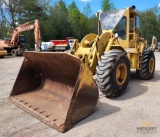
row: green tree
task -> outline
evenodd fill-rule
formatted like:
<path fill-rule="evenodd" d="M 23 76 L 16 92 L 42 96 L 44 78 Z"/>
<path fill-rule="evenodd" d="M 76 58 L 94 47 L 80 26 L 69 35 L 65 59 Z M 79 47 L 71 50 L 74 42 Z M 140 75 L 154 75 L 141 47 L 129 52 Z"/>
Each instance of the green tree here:
<path fill-rule="evenodd" d="M 104 12 L 115 9 L 114 5 L 111 1 L 110 3 L 110 0 L 102 0 L 101 3 L 101 5 L 102 11 L 106 11 Z"/>
<path fill-rule="evenodd" d="M 83 10 L 83 14 L 86 16 L 84 17 L 85 19 L 84 23 L 85 22 L 84 26 L 85 24 L 85 35 L 89 33 L 96 33 L 97 34 L 98 19 L 93 13 L 92 15 L 92 11 L 91 6 L 89 3 L 87 3 Z"/>
<path fill-rule="evenodd" d="M 45 28 L 45 32 L 44 32 L 46 36 L 44 40 L 59 39 L 64 39 L 68 36 L 71 36 L 70 29 L 70 24 L 68 20 L 68 10 L 64 1 L 62 0 L 57 1 L 59 2 L 54 3 L 54 4 L 53 8 L 51 5 L 49 8 L 49 13 L 48 13 L 49 15 L 47 21 L 46 19 Z"/>
<path fill-rule="evenodd" d="M 0 37 L 5 36 L 9 34 L 11 35 L 13 31 L 9 28 L 14 28 L 19 25 L 28 22 L 33 21 L 36 19 L 38 19 L 40 23 L 41 28 L 41 36 L 43 41 L 47 41 L 53 39 L 64 39 L 69 36 L 70 37 L 74 37 L 79 39 L 80 40 L 86 35 L 89 33 L 97 33 L 97 18 L 96 16 L 92 14 L 92 10 L 90 5 L 91 4 L 87 3 L 82 12 L 78 9 L 78 7 L 74 1 L 67 7 L 65 2 L 63 1 L 65 0 L 57 0 L 53 5 L 51 4 L 52 0 L 25 0 L 27 1 L 21 0 L 0 0 L 0 29 L 1 27 Z M 34 41 L 34 34 L 32 29 L 31 31 L 27 31 L 21 34 L 24 34 L 27 40 L 27 42 L 31 44 L 33 49 Z M 102 2 L 102 6 L 105 11 L 107 7 L 109 7 L 109 9 L 112 9 L 113 5 L 109 0 L 107 1 L 103 0 Z M 105 6 L 107 5 L 105 4 L 109 4 L 109 6 Z M 11 30 L 10 33 L 9 32 L 8 34 L 9 30 Z"/>
<path fill-rule="evenodd" d="M 81 39 L 83 34 L 81 34 L 82 29 L 83 29 L 81 25 L 82 25 L 83 18 L 84 16 L 83 17 L 75 2 L 73 1 L 68 7 L 68 19 L 71 26 L 70 32 L 72 33 L 70 34 L 76 38 Z"/>
<path fill-rule="evenodd" d="M 19 10 L 17 5 L 19 5 L 19 2 L 15 0 L 1 0 L 0 3 L 0 13 L 3 19 L 7 24 L 8 22 L 8 24 L 11 28 L 15 28 L 16 26 L 17 15 L 17 11 Z"/>
<path fill-rule="evenodd" d="M 17 5 L 19 8 L 19 10 L 17 10 L 17 19 L 18 25 L 21 24 L 25 24 L 23 23 L 34 21 L 36 19 L 38 19 L 40 23 L 41 28 L 39 29 L 41 29 L 41 33 L 42 39 L 46 36 L 43 35 L 45 31 L 44 29 L 45 21 L 48 17 L 48 9 L 47 11 L 48 3 L 47 4 L 46 0 L 26 0 L 28 1 L 20 0 L 16 0 L 18 1 L 18 5 Z M 29 42 L 30 46 L 28 47 L 34 48 L 35 39 L 34 38 L 34 30 L 30 30 L 32 31 L 27 31 L 22 33 L 26 38 L 28 44 Z"/>
<path fill-rule="evenodd" d="M 41 20 L 45 19 L 48 5 L 49 4 L 45 1 L 47 0 L 26 0 L 28 1 L 21 0 L 17 0 L 19 1 L 18 5 L 19 3 L 18 17 L 19 23 L 25 23 L 27 21 L 31 21 L 36 19 L 36 18 L 40 20 Z"/>
<path fill-rule="evenodd" d="M 92 11 L 90 3 L 87 3 L 83 10 L 83 14 L 88 18 L 90 18 L 92 15 Z"/>
<path fill-rule="evenodd" d="M 148 10 L 147 10 L 143 12 L 140 13 L 141 17 L 141 27 L 142 37 L 143 37 L 147 40 L 149 45 L 151 44 L 152 38 L 153 36 L 157 36 L 155 37 L 159 38 L 160 34 L 159 35 L 160 30 L 160 22 L 158 20 L 156 13 L 155 14 L 154 10 L 150 9 Z"/>

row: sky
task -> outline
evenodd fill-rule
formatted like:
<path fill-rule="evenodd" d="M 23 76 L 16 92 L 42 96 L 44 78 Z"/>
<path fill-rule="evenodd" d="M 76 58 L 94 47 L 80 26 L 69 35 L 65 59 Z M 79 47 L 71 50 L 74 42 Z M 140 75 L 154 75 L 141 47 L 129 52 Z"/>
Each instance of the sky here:
<path fill-rule="evenodd" d="M 114 3 L 115 8 L 118 9 L 129 7 L 132 7 L 130 6 L 135 5 L 137 10 L 139 11 L 143 11 L 147 9 L 151 8 L 155 6 L 159 6 L 158 5 L 160 6 L 160 0 L 109 0 L 113 3 Z M 90 3 L 93 14 L 97 12 L 96 11 L 100 10 L 101 8 L 101 0 L 74 0 L 81 11 L 83 11 L 84 8 L 87 3 Z M 65 1 L 67 5 L 71 4 L 71 3 L 73 0 L 67 0 L 63 0 Z"/>

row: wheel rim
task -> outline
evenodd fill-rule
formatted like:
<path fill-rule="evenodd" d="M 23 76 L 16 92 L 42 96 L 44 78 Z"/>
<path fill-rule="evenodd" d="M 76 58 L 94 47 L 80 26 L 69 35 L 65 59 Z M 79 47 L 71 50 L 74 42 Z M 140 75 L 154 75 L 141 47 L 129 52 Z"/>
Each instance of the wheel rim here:
<path fill-rule="evenodd" d="M 154 59 L 152 57 L 149 62 L 149 70 L 151 74 L 154 70 Z"/>
<path fill-rule="evenodd" d="M 120 63 L 117 68 L 116 71 L 116 81 L 119 86 L 122 86 L 125 82 L 127 75 L 127 69 L 125 64 L 124 63 Z"/>

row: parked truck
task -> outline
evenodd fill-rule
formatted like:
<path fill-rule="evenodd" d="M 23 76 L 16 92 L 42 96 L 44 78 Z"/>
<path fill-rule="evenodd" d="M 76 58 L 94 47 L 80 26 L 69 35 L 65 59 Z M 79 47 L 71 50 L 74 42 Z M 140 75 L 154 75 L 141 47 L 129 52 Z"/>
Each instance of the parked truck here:
<path fill-rule="evenodd" d="M 72 47 L 74 40 L 74 38 L 72 37 L 67 37 L 66 40 L 50 40 L 48 41 L 53 43 L 53 46 L 49 49 L 52 51 L 64 51 L 68 50 Z"/>
<path fill-rule="evenodd" d="M 44 51 L 52 51 L 50 52 L 59 51 L 66 51 L 70 49 L 71 49 L 72 45 L 73 45 L 74 39 L 73 37 L 67 37 L 66 40 L 49 40 L 49 42 L 43 42 L 42 40 L 41 45 L 41 50 Z M 36 44 L 35 45 L 36 47 Z"/>

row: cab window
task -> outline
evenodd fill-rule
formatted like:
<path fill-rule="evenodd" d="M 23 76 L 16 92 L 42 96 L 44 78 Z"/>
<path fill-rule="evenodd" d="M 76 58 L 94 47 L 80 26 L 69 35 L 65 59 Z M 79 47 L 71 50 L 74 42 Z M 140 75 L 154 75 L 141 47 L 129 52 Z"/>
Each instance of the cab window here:
<path fill-rule="evenodd" d="M 124 40 L 126 39 L 126 30 L 127 26 L 126 28 L 127 24 L 127 20 L 125 16 L 124 16 L 115 28 L 114 30 L 114 34 L 117 33 L 118 33 L 118 37 Z"/>

